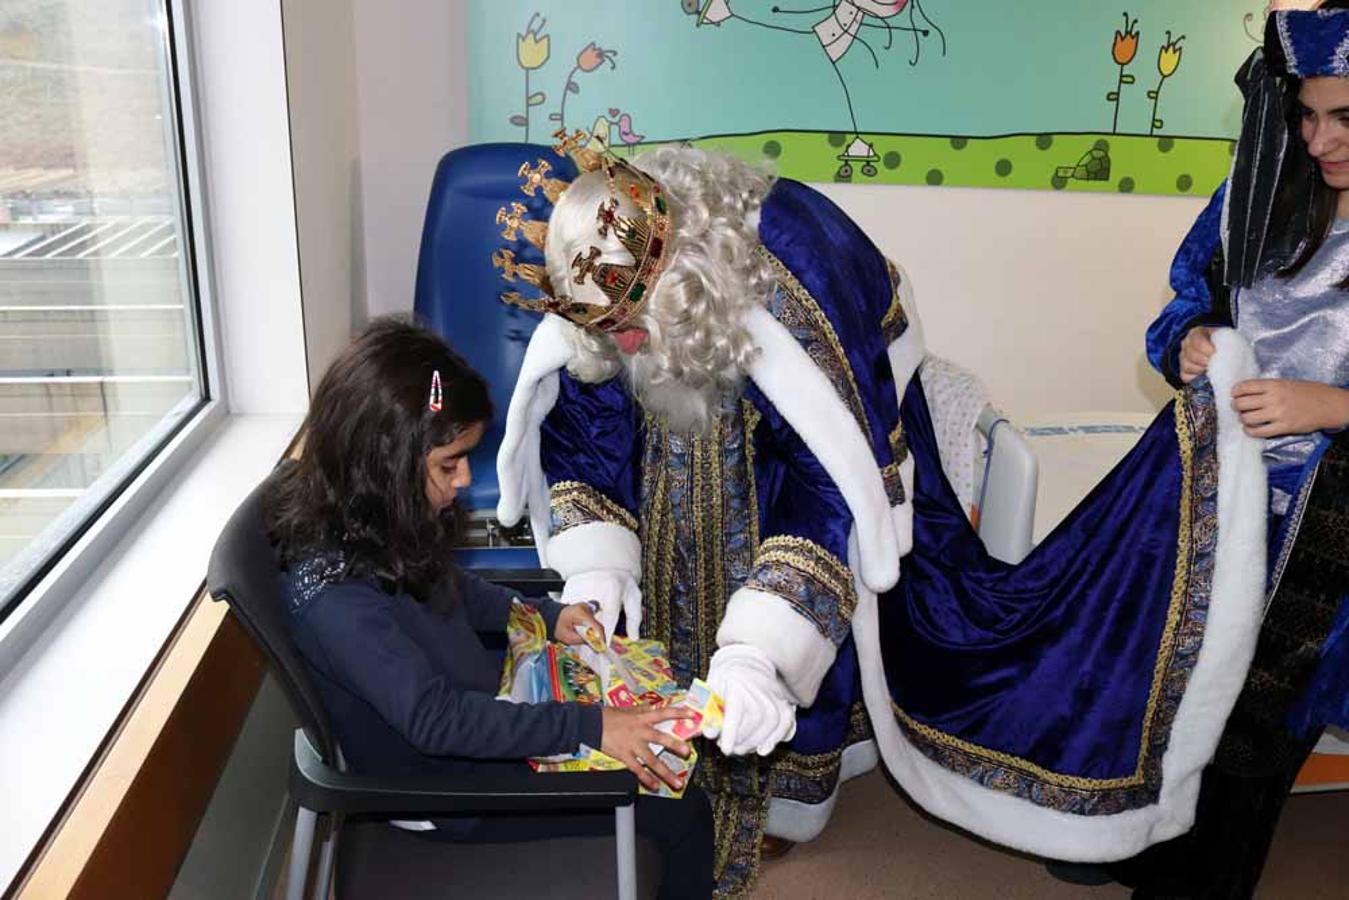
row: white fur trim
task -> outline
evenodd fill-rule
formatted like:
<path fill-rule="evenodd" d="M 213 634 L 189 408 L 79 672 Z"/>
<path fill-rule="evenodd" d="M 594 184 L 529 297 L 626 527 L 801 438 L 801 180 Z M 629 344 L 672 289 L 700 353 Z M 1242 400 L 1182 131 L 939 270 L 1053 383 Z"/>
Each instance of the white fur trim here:
<path fill-rule="evenodd" d="M 537 441 L 539 427 L 556 402 L 558 391 L 557 372 L 566 365 L 574 355 L 574 349 L 565 336 L 564 323 L 558 316 L 548 315 L 539 323 L 530 339 L 507 411 L 504 435 L 497 455 L 497 468 L 500 492 L 497 514 L 503 525 L 511 526 L 518 522 L 527 506 L 534 507 L 535 476 L 541 479 Z"/>
<path fill-rule="evenodd" d="M 626 527 L 608 522 L 592 522 L 570 528 L 552 537 L 547 543 L 546 564 L 567 580 L 576 574 L 602 569 L 620 570 L 629 573 L 635 581 L 641 578 L 641 546 L 637 535 Z"/>
<path fill-rule="evenodd" d="M 874 740 L 870 740 L 847 746 L 842 754 L 838 785 L 828 798 L 816 804 L 776 797 L 771 799 L 765 827 L 765 834 L 802 844 L 818 837 L 828 823 L 838 798 L 838 786 L 875 768 L 880 758 Z"/>
<path fill-rule="evenodd" d="M 908 324 L 904 333 L 889 346 L 888 352 L 901 404 L 908 383 L 917 371 L 927 353 L 922 324 L 918 312 L 912 282 L 907 272 L 896 263 L 892 262 L 900 275 L 898 291 Z"/>
<path fill-rule="evenodd" d="M 537 326 L 528 346 L 507 412 L 504 436 L 496 458 L 499 488 L 498 519 L 506 526 L 515 525 L 528 508 L 540 565 L 546 567 L 550 525 L 548 484 L 540 462 L 540 426 L 556 402 L 559 390 L 558 371 L 567 365 L 576 352 L 566 337 L 567 324 L 559 317 L 547 314 Z"/>
<path fill-rule="evenodd" d="M 1217 397 L 1219 470 L 1218 537 L 1206 638 L 1173 724 L 1170 741 L 1162 761 L 1163 781 L 1158 804 L 1113 815 L 1079 816 L 1043 808 L 1025 800 L 985 788 L 932 762 L 909 742 L 895 721 L 881 658 L 876 595 L 861 585 L 853 626 L 865 698 L 881 753 L 890 772 L 915 801 L 932 813 L 985 838 L 1038 855 L 1073 861 L 1107 861 L 1130 857 L 1146 846 L 1184 833 L 1192 824 L 1202 768 L 1215 752 L 1218 737 L 1234 703 L 1253 654 L 1261 618 L 1264 582 L 1266 478 L 1259 441 L 1244 434 L 1228 400 L 1233 383 L 1255 374 L 1253 354 L 1243 340 L 1229 329 L 1215 333 L 1216 352 L 1208 370 Z"/>
<path fill-rule="evenodd" d="M 782 598 L 770 593 L 741 587 L 732 594 L 716 636 L 718 647 L 740 644 L 752 645 L 768 658 L 800 707 L 808 707 L 814 702 L 820 683 L 836 657 L 837 649 L 809 620 Z"/>
<path fill-rule="evenodd" d="M 886 590 L 898 580 L 898 542 L 879 469 L 867 439 L 829 381 L 783 325 L 764 309 L 755 307 L 746 317 L 745 325 L 759 352 L 749 371 L 749 376 L 805 443 L 835 483 L 853 515 L 861 549 L 860 565 L 854 569 L 872 589 Z"/>
<path fill-rule="evenodd" d="M 896 385 L 897 401 L 901 408 L 908 383 L 914 377 L 927 354 L 922 325 L 910 276 L 899 264 L 892 261 L 900 277 L 898 290 L 900 301 L 908 322 L 905 332 L 888 347 L 887 351 Z M 912 523 L 913 510 L 911 502 L 905 502 L 892 508 L 892 517 L 897 539 L 899 556 L 905 556 L 911 551 L 913 542 Z M 914 496 L 915 462 L 911 453 L 900 465 L 901 483 L 908 501 Z"/>

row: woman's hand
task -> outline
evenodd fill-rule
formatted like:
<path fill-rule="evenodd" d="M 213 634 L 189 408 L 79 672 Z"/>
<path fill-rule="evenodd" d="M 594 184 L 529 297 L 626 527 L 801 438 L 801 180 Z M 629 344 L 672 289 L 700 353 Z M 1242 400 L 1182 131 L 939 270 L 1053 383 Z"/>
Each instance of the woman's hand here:
<path fill-rule="evenodd" d="M 1182 341 L 1179 354 L 1180 376 L 1182 383 L 1188 384 L 1206 372 L 1209 363 L 1216 350 L 1212 340 L 1212 327 L 1198 326 L 1189 330 Z"/>
<path fill-rule="evenodd" d="M 1349 426 L 1349 390 L 1318 382 L 1277 379 L 1254 379 L 1238 383 L 1233 390 L 1233 408 L 1239 413 L 1245 432 L 1260 439 L 1338 429 Z"/>
<path fill-rule="evenodd" d="M 599 638 L 600 642 L 607 644 L 607 636 L 603 627 L 596 617 L 592 606 L 585 602 L 577 602 L 566 606 L 557 619 L 553 636 L 555 640 L 568 645 L 581 645 L 586 642 L 578 630 L 578 626 L 589 626 Z"/>
<path fill-rule="evenodd" d="M 697 714 L 690 708 L 681 706 L 656 708 L 648 707 L 619 708 L 607 707 L 603 709 L 602 752 L 624 763 L 648 790 L 657 791 L 662 781 L 676 791 L 684 786 L 663 762 L 657 758 L 649 745 L 655 743 L 668 749 L 683 758 L 687 758 L 691 748 L 682 740 L 655 727 L 660 722 L 695 718 Z"/>

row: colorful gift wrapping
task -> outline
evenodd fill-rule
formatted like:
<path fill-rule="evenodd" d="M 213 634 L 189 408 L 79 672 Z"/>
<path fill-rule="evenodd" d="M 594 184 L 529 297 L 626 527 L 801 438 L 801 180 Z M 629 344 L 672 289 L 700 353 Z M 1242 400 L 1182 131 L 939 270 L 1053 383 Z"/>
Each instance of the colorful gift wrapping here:
<path fill-rule="evenodd" d="M 677 685 L 662 643 L 615 636 L 607 649 L 597 642 L 592 643 L 597 652 L 613 654 L 622 664 L 613 666 L 608 686 L 581 658 L 576 648 L 547 640 L 545 621 L 534 607 L 516 602 L 506 628 L 509 642 L 498 697 L 513 702 L 574 702 L 622 707 L 686 705 L 697 713 L 696 718 L 666 722 L 658 727 L 686 741 L 700 735 L 708 724 L 720 725 L 724 712 L 723 702 L 702 680 L 695 680 L 686 691 Z M 529 759 L 530 766 L 539 772 L 614 770 L 625 768 L 623 763 L 594 748 L 582 745 L 576 753 Z M 675 799 L 681 797 L 699 758 L 695 750 L 685 760 L 655 744 L 652 749 L 682 784 L 678 792 L 663 784 L 659 792 L 641 791 Z M 619 671 L 626 672 L 635 683 L 630 683 Z"/>

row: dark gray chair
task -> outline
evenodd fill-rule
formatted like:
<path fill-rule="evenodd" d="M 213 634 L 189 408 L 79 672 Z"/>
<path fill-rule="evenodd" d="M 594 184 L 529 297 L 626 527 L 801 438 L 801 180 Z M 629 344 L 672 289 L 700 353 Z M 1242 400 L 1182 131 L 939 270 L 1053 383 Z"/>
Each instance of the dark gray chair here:
<path fill-rule="evenodd" d="M 279 589 L 279 566 L 264 525 L 263 500 L 270 478 L 250 494 L 232 516 L 216 542 L 208 567 L 207 588 L 213 599 L 225 602 L 264 654 L 299 721 L 291 763 L 290 792 L 298 807 L 289 865 L 288 900 L 303 898 L 319 816 L 330 817 L 317 868 L 313 897 L 326 900 L 335 868 L 338 897 L 440 897 L 488 892 L 496 896 L 602 896 L 637 897 L 637 855 L 633 814 L 638 782 L 629 772 L 535 774 L 528 772 L 470 776 L 382 777 L 346 772 L 331 726 L 299 652 L 290 639 Z M 614 809 L 617 850 L 616 886 L 599 860 L 606 838 L 582 838 L 508 845 L 455 844 L 430 840 L 387 824 L 389 819 L 418 819 L 458 813 L 588 811 Z M 656 866 L 642 866 L 645 873 L 654 874 Z"/>

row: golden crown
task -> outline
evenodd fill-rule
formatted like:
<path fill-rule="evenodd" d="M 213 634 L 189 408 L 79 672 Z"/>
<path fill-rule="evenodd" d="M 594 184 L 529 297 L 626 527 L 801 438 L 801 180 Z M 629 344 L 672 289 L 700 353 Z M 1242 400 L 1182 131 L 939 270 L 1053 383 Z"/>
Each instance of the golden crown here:
<path fill-rule="evenodd" d="M 543 265 L 518 262 L 513 251 L 504 247 L 493 253 L 492 262 L 506 281 L 514 283 L 517 278 L 537 287 L 542 295 L 534 300 L 512 290 L 501 295 L 503 303 L 532 311 L 557 313 L 587 329 L 610 332 L 620 330 L 640 313 L 651 287 L 659 277 L 667 261 L 673 224 L 668 202 L 658 182 L 610 153 L 600 137 L 578 130 L 569 136 L 561 129 L 553 135 L 559 142 L 552 148 L 558 156 L 570 156 L 580 173 L 603 171 L 608 181 L 609 197 L 598 206 L 596 217 L 598 235 L 608 237 L 611 230 L 635 262 L 627 266 L 599 261 L 602 250 L 594 246 L 574 257 L 570 266 L 576 284 L 592 281 L 611 301 L 607 306 L 578 302 L 556 292 Z M 515 201 L 497 212 L 496 223 L 503 226 L 501 236 L 508 241 L 524 240 L 543 251 L 546 243 L 547 223 L 528 219 L 525 205 Z M 571 183 L 554 176 L 552 164 L 541 158 L 533 165 L 522 163 L 518 174 L 522 180 L 521 191 L 534 198 L 540 190 L 554 206 Z M 627 196 L 640 211 L 640 215 L 630 217 L 619 214 L 619 196 Z"/>

